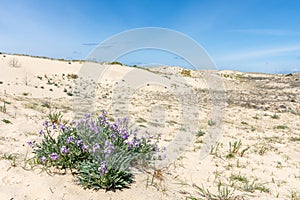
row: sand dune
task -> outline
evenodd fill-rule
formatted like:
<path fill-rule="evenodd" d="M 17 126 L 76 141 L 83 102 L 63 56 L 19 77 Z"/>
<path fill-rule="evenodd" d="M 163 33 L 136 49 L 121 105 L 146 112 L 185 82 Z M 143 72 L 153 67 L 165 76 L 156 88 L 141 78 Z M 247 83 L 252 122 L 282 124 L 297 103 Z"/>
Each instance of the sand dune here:
<path fill-rule="evenodd" d="M 81 79 L 83 66 L 89 65 L 83 62 L 61 61 L 35 57 L 1 54 L 0 59 L 0 157 L 0 199 L 155 199 L 184 199 L 191 194 L 200 197 L 193 184 L 203 187 L 218 195 L 218 184 L 229 187 L 234 196 L 244 196 L 244 199 L 291 199 L 300 194 L 300 74 L 277 75 L 228 71 L 185 71 L 178 67 L 159 67 L 146 70 L 144 69 L 118 65 L 92 63 L 92 69 L 98 73 L 88 72 L 91 76 L 95 75 L 96 80 Z M 130 189 L 112 192 L 85 190 L 78 185 L 76 178 L 71 175 L 48 174 L 37 167 L 32 170 L 25 159 L 34 156 L 27 144 L 30 139 L 39 140 L 38 131 L 49 112 L 61 111 L 66 119 L 71 119 L 75 116 L 73 105 L 77 113 L 92 110 L 95 114 L 106 108 L 112 117 L 129 117 L 133 127 L 138 127 L 141 133 L 146 131 L 162 134 L 161 146 L 173 148 L 171 144 L 179 133 L 183 134 L 181 138 L 188 139 L 187 143 L 182 143 L 178 140 L 178 145 L 187 145 L 174 160 L 170 159 L 168 165 L 161 169 L 161 178 L 155 177 L 151 184 L 152 173 L 137 173 Z M 211 92 L 208 79 L 204 77 L 218 77 L 219 93 L 214 96 Z M 212 117 L 214 105 L 223 104 L 222 111 L 223 117 L 217 121 Z M 209 153 L 203 158 L 199 159 L 199 151 L 207 144 L 213 144 L 209 148 Z M 241 147 L 234 153 L 230 152 L 229 144 L 241 141 Z M 211 135 L 213 129 L 221 129 L 221 135 Z M 226 100 L 217 95 L 221 92 L 226 93 Z M 75 97 L 82 97 L 75 101 Z M 196 134 L 201 130 L 203 134 Z"/>

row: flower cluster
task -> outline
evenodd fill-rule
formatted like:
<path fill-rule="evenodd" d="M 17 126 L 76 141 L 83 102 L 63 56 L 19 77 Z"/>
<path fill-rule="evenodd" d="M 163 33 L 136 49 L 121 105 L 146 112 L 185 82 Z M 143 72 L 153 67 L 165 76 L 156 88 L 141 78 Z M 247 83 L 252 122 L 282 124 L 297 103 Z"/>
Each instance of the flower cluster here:
<path fill-rule="evenodd" d="M 58 160 L 59 157 L 57 153 L 53 152 L 48 156 L 54 161 Z"/>
<path fill-rule="evenodd" d="M 69 151 L 66 146 L 62 146 L 60 149 L 60 153 L 63 154 L 67 154 Z"/>
<path fill-rule="evenodd" d="M 100 176 L 104 175 L 108 173 L 107 167 L 105 162 L 101 162 L 98 168 L 98 169 Z"/>
<path fill-rule="evenodd" d="M 34 141 L 30 141 L 26 143 L 32 148 L 34 147 L 34 143 L 36 143 Z"/>

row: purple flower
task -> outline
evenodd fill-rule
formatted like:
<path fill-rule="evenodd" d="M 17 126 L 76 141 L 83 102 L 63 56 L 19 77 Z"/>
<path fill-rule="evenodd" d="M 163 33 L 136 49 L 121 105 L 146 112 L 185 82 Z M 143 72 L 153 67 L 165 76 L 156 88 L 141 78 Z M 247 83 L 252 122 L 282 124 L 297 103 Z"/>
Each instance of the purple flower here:
<path fill-rule="evenodd" d="M 108 173 L 107 167 L 105 162 L 101 162 L 98 168 L 98 170 L 100 174 L 100 176 L 101 176 Z"/>
<path fill-rule="evenodd" d="M 44 121 L 43 124 L 43 126 L 47 129 L 49 126 L 49 122 L 48 121 Z"/>
<path fill-rule="evenodd" d="M 61 124 L 60 123 L 59 128 L 60 130 L 64 131 L 66 129 L 65 125 Z"/>
<path fill-rule="evenodd" d="M 139 139 L 134 142 L 135 147 L 139 147 L 140 145 L 140 140 Z"/>
<path fill-rule="evenodd" d="M 46 157 L 44 156 L 41 157 L 41 162 L 44 163 L 45 163 L 46 159 Z"/>
<path fill-rule="evenodd" d="M 114 124 L 110 124 L 110 129 L 115 132 L 118 133 L 119 131 L 119 126 L 117 124 L 113 123 Z"/>
<path fill-rule="evenodd" d="M 103 110 L 102 111 L 102 114 L 105 118 L 108 114 L 107 111 Z"/>
<path fill-rule="evenodd" d="M 97 143 L 98 144 L 94 144 L 93 147 L 93 152 L 95 152 L 98 148 L 99 150 L 101 146 Z"/>
<path fill-rule="evenodd" d="M 54 129 L 58 128 L 57 127 L 55 123 L 52 123 L 52 128 Z"/>
<path fill-rule="evenodd" d="M 88 120 L 86 118 L 82 118 L 80 122 L 80 123 L 85 124 Z"/>
<path fill-rule="evenodd" d="M 74 142 L 74 138 L 71 136 L 69 136 L 66 141 L 67 144 L 71 144 L 69 143 Z"/>
<path fill-rule="evenodd" d="M 39 134 L 40 137 L 44 132 L 43 130 L 39 130 L 38 134 Z"/>
<path fill-rule="evenodd" d="M 111 135 L 111 140 L 114 142 L 116 138 L 115 134 L 113 132 Z"/>
<path fill-rule="evenodd" d="M 100 123 L 101 125 L 105 125 L 108 124 L 107 119 L 107 117 L 103 116 L 105 117 L 100 116 L 99 119 L 100 119 Z"/>
<path fill-rule="evenodd" d="M 54 152 L 50 154 L 49 157 L 54 161 L 55 161 L 59 158 L 57 154 L 58 153 L 54 153 Z"/>
<path fill-rule="evenodd" d="M 148 132 L 146 132 L 148 136 L 147 138 L 149 139 L 153 139 L 154 138 L 153 134 L 152 134 Z"/>
<path fill-rule="evenodd" d="M 60 150 L 60 153 L 63 154 L 67 154 L 69 151 L 66 146 L 62 146 Z"/>
<path fill-rule="evenodd" d="M 125 140 L 128 139 L 129 135 L 128 131 L 127 131 L 124 127 L 121 132 L 121 138 Z"/>
<path fill-rule="evenodd" d="M 34 146 L 34 142 L 32 141 L 28 141 L 30 142 L 27 142 L 30 147 L 33 148 Z"/>
<path fill-rule="evenodd" d="M 78 122 L 76 120 L 72 120 L 71 124 L 72 123 L 74 125 Z"/>
<path fill-rule="evenodd" d="M 90 115 L 89 113 L 85 115 L 85 118 L 90 118 L 91 117 L 91 113 Z"/>
<path fill-rule="evenodd" d="M 77 140 L 76 143 L 77 146 L 80 147 L 81 147 L 83 143 L 82 140 Z"/>
<path fill-rule="evenodd" d="M 133 146 L 133 141 L 127 141 L 128 148 L 131 149 Z"/>
<path fill-rule="evenodd" d="M 81 148 L 81 149 L 83 152 L 89 149 L 88 146 L 88 145 L 83 144 Z"/>

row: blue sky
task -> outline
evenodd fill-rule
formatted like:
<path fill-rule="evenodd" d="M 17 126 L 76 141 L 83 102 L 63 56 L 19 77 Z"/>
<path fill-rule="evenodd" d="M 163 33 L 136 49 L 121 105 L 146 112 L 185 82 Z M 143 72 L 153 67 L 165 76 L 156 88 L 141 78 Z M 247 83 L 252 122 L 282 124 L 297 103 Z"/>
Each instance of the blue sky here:
<path fill-rule="evenodd" d="M 145 27 L 161 27 L 176 30 L 194 39 L 205 49 L 214 61 L 219 69 L 230 69 L 242 71 L 252 71 L 274 73 L 300 71 L 300 1 L 292 0 L 85 0 L 0 0 L 0 52 L 21 53 L 58 58 L 75 59 L 83 59 L 100 43 L 111 36 L 130 29 Z M 146 50 L 122 56 L 119 60 L 130 65 L 137 64 L 160 64 L 188 66 L 184 61 L 177 56 L 165 52 L 150 50 Z"/>

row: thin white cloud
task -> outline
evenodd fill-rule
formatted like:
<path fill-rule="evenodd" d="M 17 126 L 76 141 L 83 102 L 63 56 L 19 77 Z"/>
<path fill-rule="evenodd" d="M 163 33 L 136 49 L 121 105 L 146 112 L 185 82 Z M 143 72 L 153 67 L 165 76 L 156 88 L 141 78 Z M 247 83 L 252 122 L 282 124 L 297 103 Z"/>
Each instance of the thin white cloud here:
<path fill-rule="evenodd" d="M 285 30 L 277 29 L 234 29 L 229 31 L 230 32 L 234 32 L 248 34 L 266 35 L 282 36 L 285 35 L 300 35 L 300 32 L 298 31 Z"/>
<path fill-rule="evenodd" d="M 221 61 L 233 61 L 238 60 L 251 59 L 263 57 L 268 56 L 273 56 L 282 53 L 297 51 L 299 51 L 300 49 L 300 45 L 298 45 L 296 46 L 278 47 L 270 49 L 261 49 L 257 50 L 245 51 L 244 52 L 240 51 L 235 53 L 234 52 L 226 55 L 220 56 L 218 60 Z"/>

